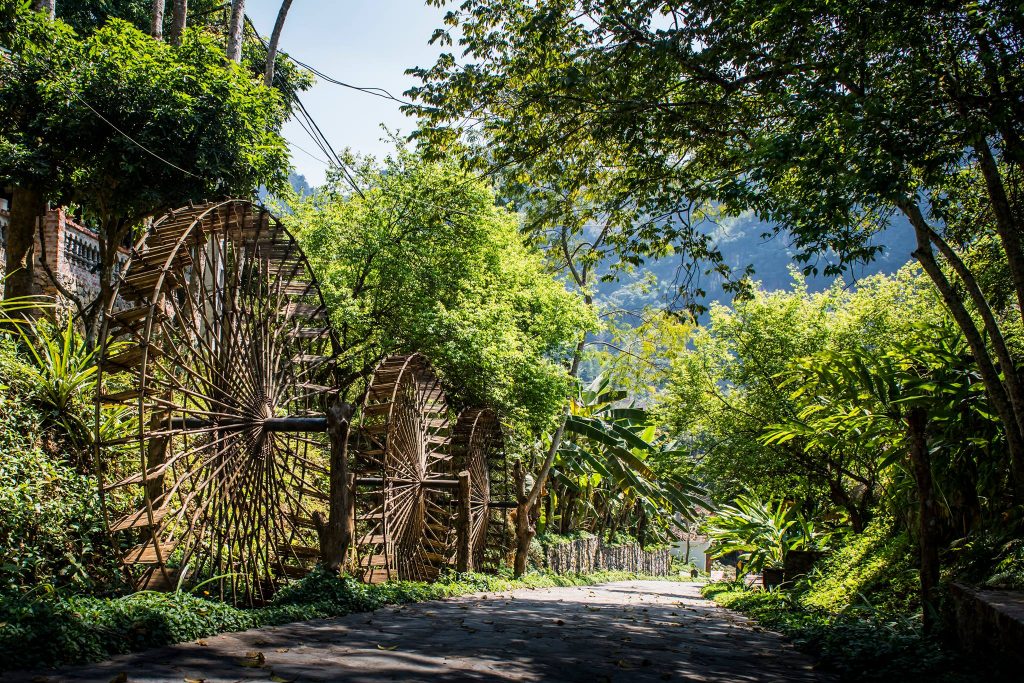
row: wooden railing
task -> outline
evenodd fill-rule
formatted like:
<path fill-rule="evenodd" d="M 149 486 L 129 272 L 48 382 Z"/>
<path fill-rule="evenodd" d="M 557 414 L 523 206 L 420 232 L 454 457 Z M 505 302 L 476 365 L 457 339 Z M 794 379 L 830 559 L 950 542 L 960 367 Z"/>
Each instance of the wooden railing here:
<path fill-rule="evenodd" d="M 584 538 L 565 543 L 544 547 L 544 556 L 545 568 L 555 573 L 585 573 L 604 570 L 633 572 L 650 575 L 667 575 L 670 571 L 671 559 L 668 549 L 645 551 L 637 545 L 606 546 L 597 538 Z"/>

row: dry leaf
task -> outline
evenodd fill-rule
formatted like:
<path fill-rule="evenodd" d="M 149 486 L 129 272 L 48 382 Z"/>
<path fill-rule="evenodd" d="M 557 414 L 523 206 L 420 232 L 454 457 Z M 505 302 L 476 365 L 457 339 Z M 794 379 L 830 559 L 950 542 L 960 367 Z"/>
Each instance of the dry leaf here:
<path fill-rule="evenodd" d="M 196 644 L 200 646 L 204 646 L 204 647 L 208 645 L 207 641 L 201 639 L 196 641 Z"/>
<path fill-rule="evenodd" d="M 397 649 L 398 645 L 385 646 L 378 643 L 376 647 L 380 650 L 387 651 L 393 651 Z"/>
<path fill-rule="evenodd" d="M 271 683 L 294 683 L 294 679 L 287 679 L 276 675 L 272 675 L 270 679 Z"/>
<path fill-rule="evenodd" d="M 255 668 L 263 667 L 266 662 L 265 655 L 261 652 L 253 651 L 247 653 L 245 658 L 236 660 L 237 664 L 244 667 Z"/>
<path fill-rule="evenodd" d="M 205 683 L 205 679 L 199 679 L 187 678 L 187 676 L 184 680 L 184 683 Z"/>

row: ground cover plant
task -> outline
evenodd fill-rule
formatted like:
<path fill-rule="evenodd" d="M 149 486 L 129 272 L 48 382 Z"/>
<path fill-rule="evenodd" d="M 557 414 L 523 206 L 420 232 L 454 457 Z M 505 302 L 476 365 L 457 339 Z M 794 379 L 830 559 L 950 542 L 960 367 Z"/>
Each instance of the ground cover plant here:
<path fill-rule="evenodd" d="M 665 579 L 661 577 L 644 577 L 626 572 L 556 575 L 533 572 L 518 578 L 480 574 L 450 574 L 433 583 L 396 581 L 382 584 L 367 584 L 319 570 L 282 589 L 267 606 L 245 610 L 189 592 L 162 593 L 147 591 L 119 597 L 104 598 L 61 593 L 23 594 L 0 594 L 0 651 L 7 653 L 0 666 L 4 670 L 46 667 L 101 660 L 117 654 L 178 643 L 226 632 L 375 610 L 383 606 L 448 598 L 475 592 L 492 592 L 526 588 L 587 585 L 634 579 Z"/>
<path fill-rule="evenodd" d="M 813 656 L 823 669 L 837 673 L 843 681 L 942 681 L 950 683 L 973 680 L 983 671 L 997 677 L 1000 672 L 992 662 L 979 662 L 958 652 L 945 635 L 923 633 L 913 541 L 907 533 L 898 531 L 893 519 L 880 515 L 862 534 L 849 535 L 831 554 L 807 575 L 784 589 L 763 590 L 740 581 L 711 583 L 702 588 L 702 594 L 723 606 L 743 612 L 768 629 L 782 633 L 800 649 Z"/>

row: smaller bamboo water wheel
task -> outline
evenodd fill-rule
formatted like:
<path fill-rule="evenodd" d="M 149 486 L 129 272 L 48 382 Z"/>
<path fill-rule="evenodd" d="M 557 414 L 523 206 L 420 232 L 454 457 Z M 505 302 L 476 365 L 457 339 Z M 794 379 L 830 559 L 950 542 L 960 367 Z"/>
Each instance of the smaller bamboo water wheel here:
<path fill-rule="evenodd" d="M 494 411 L 484 408 L 467 408 L 460 413 L 452 437 L 452 452 L 457 469 L 470 471 L 470 508 L 472 513 L 470 528 L 470 568 L 476 571 L 492 572 L 507 564 L 507 558 L 514 547 L 514 538 L 509 521 L 509 508 L 514 506 L 507 460 L 505 456 L 504 442 L 499 419 Z"/>
<path fill-rule="evenodd" d="M 453 491 L 457 485 L 450 449 L 451 435 L 450 410 L 438 379 L 422 354 L 389 357 L 378 368 L 372 377 L 350 447 L 354 454 L 355 494 L 355 555 L 358 568 L 363 580 L 374 583 L 394 579 L 432 581 L 451 561 L 455 546 Z"/>

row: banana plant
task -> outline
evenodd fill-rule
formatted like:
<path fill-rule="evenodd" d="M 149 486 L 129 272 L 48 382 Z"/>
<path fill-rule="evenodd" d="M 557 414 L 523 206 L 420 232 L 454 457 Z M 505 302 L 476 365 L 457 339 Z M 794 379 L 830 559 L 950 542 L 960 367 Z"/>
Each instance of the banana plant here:
<path fill-rule="evenodd" d="M 624 407 L 619 405 L 626 397 L 626 393 L 612 388 L 608 377 L 602 374 L 581 389 L 572 401 L 565 429 L 566 437 L 560 449 L 557 463 L 560 476 L 568 479 L 578 488 L 577 482 L 589 482 L 591 487 L 599 486 L 607 505 L 621 513 L 636 510 L 647 520 L 668 519 L 677 514 L 692 520 L 695 508 L 705 504 L 702 490 L 696 482 L 682 475 L 659 476 L 652 463 L 669 458 L 685 457 L 686 453 L 673 443 L 657 437 L 649 415 L 645 410 L 631 405 Z"/>

